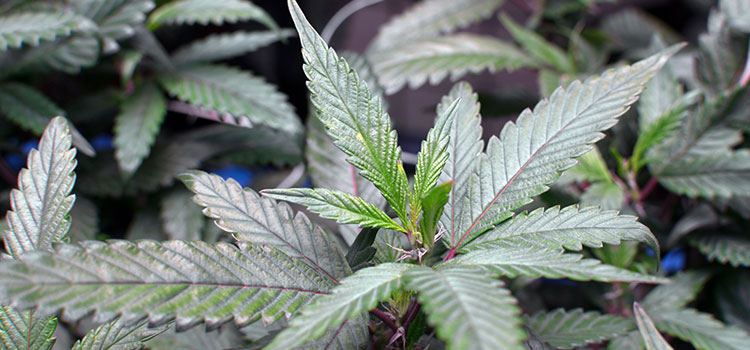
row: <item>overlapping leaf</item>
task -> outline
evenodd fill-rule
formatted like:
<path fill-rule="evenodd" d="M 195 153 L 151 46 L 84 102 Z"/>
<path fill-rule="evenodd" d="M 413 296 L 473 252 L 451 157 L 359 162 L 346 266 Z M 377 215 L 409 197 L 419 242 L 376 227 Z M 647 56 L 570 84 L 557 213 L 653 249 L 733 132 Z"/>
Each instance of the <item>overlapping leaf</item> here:
<path fill-rule="evenodd" d="M 99 212 L 95 203 L 84 197 L 77 195 L 75 205 L 70 211 L 71 221 L 71 225 L 67 237 L 74 243 L 86 240 L 91 240 L 95 239 L 95 235 L 99 233 Z"/>
<path fill-rule="evenodd" d="M 689 158 L 672 163 L 660 170 L 659 175 L 659 182 L 672 191 L 692 197 L 700 196 L 710 198 L 717 197 L 745 196 L 750 195 L 750 150 L 743 149 L 735 152 L 726 152 L 722 154 L 714 154 Z"/>
<path fill-rule="evenodd" d="M 558 72 L 565 73 L 574 72 L 575 68 L 566 54 L 559 48 L 548 42 L 538 34 L 532 31 L 519 26 L 508 17 L 503 14 L 501 18 L 503 23 L 513 37 L 525 50 L 531 57 L 540 63 L 550 65 L 555 68 Z"/>
<path fill-rule="evenodd" d="M 677 274 L 672 279 L 671 283 L 659 286 L 653 290 L 641 301 L 640 305 L 656 315 L 660 314 L 661 310 L 677 309 L 683 308 L 686 304 L 692 301 L 711 275 L 705 272 L 691 271 Z"/>
<path fill-rule="evenodd" d="M 530 330 L 537 338 L 558 348 L 569 349 L 592 343 L 597 343 L 614 338 L 625 333 L 634 328 L 633 321 L 622 317 L 611 315 L 607 315 L 594 311 L 584 312 L 581 308 L 568 311 L 560 309 L 547 312 L 542 311 L 528 317 L 526 323 Z"/>
<path fill-rule="evenodd" d="M 728 263 L 735 267 L 742 266 L 750 266 L 750 240 L 737 236 L 726 235 L 715 233 L 695 240 L 694 244 L 698 247 L 697 248 L 711 260 L 717 260 L 722 263 L 726 264 Z"/>
<path fill-rule="evenodd" d="M 212 328 L 234 319 L 235 323 L 244 325 L 259 319 L 270 322 L 293 312 L 317 295 L 327 293 L 331 284 L 318 270 L 271 247 L 242 243 L 237 246 L 224 243 L 210 244 L 202 242 L 168 241 L 161 243 L 146 240 L 136 243 L 121 241 L 102 242 L 86 241 L 81 246 L 60 244 L 55 247 L 54 253 L 38 252 L 26 254 L 22 260 L 0 262 L 0 301 L 23 308 L 36 307 L 38 313 L 47 315 L 56 313 L 63 308 L 70 319 L 79 319 L 96 310 L 95 321 L 106 321 L 120 315 L 125 326 L 147 317 L 151 325 L 160 325 L 176 317 L 177 329 L 185 329 L 203 321 Z"/>
<path fill-rule="evenodd" d="M 374 69 L 387 93 L 394 93 L 407 84 L 411 88 L 416 88 L 426 83 L 436 84 L 448 77 L 452 80 L 456 80 L 468 73 L 478 73 L 486 69 L 492 72 L 506 69 L 511 70 L 531 65 L 529 57 L 512 45 L 494 38 L 468 34 L 457 34 L 416 42 L 408 45 L 374 53 L 369 56 L 374 65 Z"/>
<path fill-rule="evenodd" d="M 56 328 L 57 322 L 57 318 L 35 318 L 33 312 L 19 312 L 9 307 L 0 306 L 0 348 L 10 350 L 51 350 L 54 345 L 55 341 L 53 334 Z"/>
<path fill-rule="evenodd" d="M 302 259 L 336 281 L 350 274 L 349 268 L 346 264 L 343 253 L 340 248 L 330 241 L 323 230 L 314 224 L 302 213 L 294 214 L 287 203 L 278 203 L 271 199 L 261 197 L 251 189 L 243 189 L 234 179 L 225 180 L 218 176 L 196 171 L 182 174 L 181 178 L 188 188 L 196 194 L 193 200 L 204 208 L 203 214 L 215 220 L 217 225 L 224 230 L 235 234 L 238 239 L 275 247 L 293 257 Z"/>
<path fill-rule="evenodd" d="M 505 0 L 424 0 L 410 8 L 383 26 L 376 37 L 371 43 L 368 51 L 373 52 L 380 51 L 405 44 L 434 38 L 438 36 L 467 26 L 477 21 L 488 17 L 503 4 Z"/>
<path fill-rule="evenodd" d="M 341 191 L 324 189 L 295 188 L 291 189 L 268 189 L 261 191 L 264 196 L 278 200 L 282 200 L 306 206 L 310 211 L 320 215 L 324 218 L 336 220 L 340 223 L 349 224 L 358 224 L 365 227 L 373 227 L 405 231 L 402 227 L 376 206 L 359 197 Z"/>
<path fill-rule="evenodd" d="M 160 7 L 151 14 L 148 19 L 148 26 L 152 31 L 163 24 L 193 24 L 197 23 L 203 25 L 211 24 L 220 25 L 226 22 L 230 23 L 234 23 L 238 21 L 255 20 L 273 29 L 278 27 L 271 17 L 261 8 L 248 1 L 242 0 L 224 0 L 220 1 L 204 0 L 177 0 L 164 5 Z"/>
<path fill-rule="evenodd" d="M 661 283 L 669 280 L 663 278 L 645 275 L 603 264 L 599 261 L 594 259 L 583 259 L 582 255 L 565 253 L 561 250 L 513 246 L 479 250 L 456 257 L 443 265 L 461 265 L 480 266 L 501 275 L 509 277 L 525 276 L 529 277 L 566 278 L 584 281 L 592 280 L 607 282 L 617 281 L 655 283 Z"/>
<path fill-rule="evenodd" d="M 750 2 L 743 0 L 721 0 L 719 3 L 720 10 L 727 15 L 730 25 L 735 29 L 750 33 Z"/>
<path fill-rule="evenodd" d="M 121 320 L 117 320 L 104 324 L 92 330 L 86 334 L 84 338 L 78 341 L 73 345 L 72 350 L 138 350 L 143 348 L 143 343 L 166 331 L 166 327 L 148 328 L 148 322 L 144 321 L 131 326 L 125 326 Z"/>
<path fill-rule="evenodd" d="M 218 349 L 232 349 L 243 346 L 243 342 L 241 338 L 241 333 L 231 327 L 224 326 L 213 332 L 207 332 L 203 329 L 198 328 L 194 328 L 184 332 L 178 332 L 170 330 L 161 334 L 156 337 L 145 342 L 146 348 L 152 350 L 195 350 Z"/>
<path fill-rule="evenodd" d="M 590 144 L 602 138 L 601 131 L 609 129 L 637 98 L 644 86 L 653 75 L 679 47 L 677 46 L 631 65 L 608 71 L 601 76 L 571 83 L 566 89 L 558 88 L 548 100 L 540 101 L 533 110 L 527 109 L 519 117 L 516 123 L 507 123 L 498 137 L 492 137 L 488 144 L 486 153 L 480 157 L 479 166 L 472 178 L 468 195 L 471 205 L 464 205 L 462 213 L 456 216 L 448 236 L 453 249 L 480 234 L 500 221 L 512 215 L 513 210 L 529 202 L 530 198 L 547 190 L 547 186 L 559 177 L 559 172 L 575 165 L 574 157 L 582 155 L 591 148 Z"/>
<path fill-rule="evenodd" d="M 119 47 L 117 40 L 126 38 L 132 36 L 135 32 L 134 26 L 143 23 L 146 17 L 145 13 L 153 9 L 155 5 L 153 1 L 149 0 L 77 0 L 70 3 L 75 11 L 86 17 L 91 19 L 98 25 L 97 32 L 103 40 L 104 51 L 109 53 L 117 51 Z"/>
<path fill-rule="evenodd" d="M 337 327 L 346 320 L 357 316 L 363 312 L 375 308 L 379 302 L 383 301 L 402 288 L 404 275 L 408 270 L 413 269 L 412 265 L 388 263 L 362 269 L 342 280 L 340 285 L 333 289 L 331 294 L 318 298 L 314 303 L 302 309 L 301 314 L 290 321 L 290 327 L 281 332 L 266 349 L 288 349 L 299 345 L 308 340 L 315 339 L 323 335 L 325 331 L 331 327 Z"/>
<path fill-rule="evenodd" d="M 301 126 L 292 107 L 288 102 L 286 96 L 278 92 L 274 86 L 269 84 L 262 79 L 244 71 L 226 66 L 214 65 L 197 65 L 184 67 L 176 72 L 162 75 L 160 80 L 166 90 L 172 95 L 193 105 L 215 111 L 217 115 L 227 118 L 235 124 L 249 126 L 256 123 L 263 124 L 273 128 L 291 133 L 300 132 Z"/>
<path fill-rule="evenodd" d="M 647 350 L 673 350 L 673 349 L 662 336 L 647 313 L 640 307 L 638 303 L 634 303 L 634 312 L 639 330 L 644 341 Z"/>
<path fill-rule="evenodd" d="M 201 240 L 202 236 L 201 233 L 203 229 L 205 221 L 201 212 L 201 208 L 191 201 L 192 194 L 184 189 L 175 190 L 163 197 L 161 205 L 161 220 L 164 231 L 171 240 Z"/>
<path fill-rule="evenodd" d="M 94 29 L 95 25 L 85 18 L 69 11 L 59 11 L 55 12 L 20 12 L 4 16 L 2 24 L 0 24 L 0 51 L 6 51 L 9 47 L 14 48 L 20 47 L 25 43 L 28 45 L 35 46 L 39 45 L 40 41 L 52 41 L 59 37 L 69 36 L 73 31 L 84 31 Z"/>
<path fill-rule="evenodd" d="M 19 74 L 37 72 L 47 72 L 51 70 L 59 71 L 71 74 L 77 74 L 84 68 L 93 66 L 97 63 L 101 49 L 99 40 L 95 36 L 84 34 L 79 35 L 75 35 L 65 40 L 40 44 L 39 46 L 16 54 L 9 68 L 3 72 L 0 72 L 0 76 L 15 74 Z"/>
<path fill-rule="evenodd" d="M 292 36 L 294 32 L 289 29 L 274 31 L 259 31 L 253 32 L 237 31 L 225 34 L 216 34 L 193 42 L 185 46 L 179 48 L 171 55 L 172 61 L 176 64 L 190 64 L 198 62 L 203 62 L 227 59 L 247 53 L 275 42 Z"/>
<path fill-rule="evenodd" d="M 147 82 L 137 88 L 133 94 L 126 97 L 120 108 L 120 113 L 115 117 L 114 136 L 115 156 L 121 169 L 127 174 L 133 174 L 142 163 L 143 159 L 147 157 L 166 114 L 166 99 L 154 83 Z"/>
<path fill-rule="evenodd" d="M 39 143 L 39 150 L 32 149 L 28 157 L 28 168 L 22 169 L 19 175 L 19 188 L 12 191 L 10 197 L 11 209 L 6 216 L 9 228 L 4 234 L 6 249 L 15 258 L 25 252 L 38 249 L 48 249 L 52 243 L 65 237 L 70 226 L 69 212 L 75 200 L 75 196 L 70 195 L 75 179 L 74 169 L 77 163 L 75 159 L 75 149 L 71 149 L 71 139 L 68 129 L 68 122 L 62 118 L 56 118 L 51 121 Z"/>
<path fill-rule="evenodd" d="M 663 310 L 658 313 L 652 313 L 651 316 L 658 329 L 689 342 L 699 350 L 727 349 L 736 350 L 746 349 L 750 341 L 750 336 L 744 331 L 733 326 L 727 326 L 713 318 L 712 315 L 687 308 L 689 309 Z"/>
<path fill-rule="evenodd" d="M 452 266 L 437 270 L 423 267 L 413 268 L 405 273 L 406 287 L 419 292 L 418 297 L 427 314 L 428 322 L 436 327 L 437 336 L 447 342 L 447 349 L 523 349 L 522 342 L 526 335 L 519 327 L 521 321 L 518 315 L 519 310 L 513 297 L 500 281 L 490 274 L 474 267 Z"/>
<path fill-rule="evenodd" d="M 468 250 L 486 249 L 495 246 L 512 245 L 563 248 L 575 250 L 581 250 L 583 246 L 594 247 L 602 247 L 603 243 L 616 245 L 623 241 L 636 241 L 646 243 L 656 251 L 660 250 L 658 241 L 647 227 L 636 221 L 637 217 L 626 215 L 620 215 L 615 211 L 603 211 L 596 207 L 579 208 L 578 206 L 570 206 L 565 208 L 553 207 L 545 210 L 541 208 L 527 214 L 523 213 L 500 225 L 490 230 L 464 247 Z"/>
<path fill-rule="evenodd" d="M 350 157 L 348 161 L 362 171 L 362 176 L 374 183 L 402 220 L 406 223 L 406 196 L 408 184 L 401 162 L 401 150 L 397 143 L 396 133 L 391 128 L 391 121 L 378 97 L 372 95 L 367 85 L 349 67 L 345 60 L 338 57 L 334 50 L 329 48 L 307 21 L 296 3 L 290 1 L 290 7 L 303 47 L 304 69 L 309 81 L 308 86 L 319 118 L 328 127 L 328 133 L 334 140 L 339 148 Z"/>

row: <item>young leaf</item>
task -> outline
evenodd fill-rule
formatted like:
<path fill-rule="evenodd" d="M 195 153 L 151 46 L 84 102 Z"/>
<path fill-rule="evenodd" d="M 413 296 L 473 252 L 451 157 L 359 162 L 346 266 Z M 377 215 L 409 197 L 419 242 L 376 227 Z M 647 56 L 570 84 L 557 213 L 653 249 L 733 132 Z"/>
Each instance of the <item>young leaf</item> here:
<path fill-rule="evenodd" d="M 744 237 L 728 235 L 724 234 L 715 233 L 695 240 L 694 245 L 711 260 L 717 260 L 722 263 L 726 264 L 728 263 L 735 267 L 742 266 L 750 266 L 750 240 Z"/>
<path fill-rule="evenodd" d="M 519 310 L 513 297 L 508 290 L 503 287 L 503 283 L 481 269 L 456 265 L 437 270 L 424 267 L 417 267 L 405 272 L 406 288 L 419 292 L 418 297 L 427 314 L 428 322 L 436 327 L 437 336 L 448 343 L 446 349 L 523 349 L 522 342 L 526 335 L 519 327 L 521 321 L 518 316 Z"/>
<path fill-rule="evenodd" d="M 468 192 L 470 178 L 476 167 L 483 147 L 481 120 L 479 114 L 480 108 L 477 102 L 478 98 L 468 83 L 458 83 L 453 87 L 448 95 L 443 98 L 437 109 L 437 114 L 442 115 L 455 101 L 459 101 L 456 107 L 456 114 L 449 129 L 448 158 L 438 181 L 442 183 L 453 182 L 449 201 L 444 209 L 445 214 L 441 218 L 441 224 L 448 231 L 449 235 L 444 236 L 448 243 L 453 243 L 455 229 L 462 226 L 461 220 L 466 219 L 462 216 L 466 196 Z"/>
<path fill-rule="evenodd" d="M 691 271 L 677 274 L 672 279 L 671 283 L 662 285 L 654 289 L 641 301 L 640 305 L 649 310 L 655 315 L 659 315 L 663 310 L 680 309 L 693 300 L 697 294 L 711 275 L 705 272 Z"/>
<path fill-rule="evenodd" d="M 68 319 L 77 320 L 95 311 L 95 322 L 107 321 L 121 314 L 123 324 L 129 325 L 146 317 L 152 325 L 161 325 L 175 318 L 177 329 L 186 329 L 204 321 L 209 327 L 218 326 L 233 319 L 240 326 L 262 318 L 267 324 L 295 311 L 318 295 L 327 293 L 331 284 L 318 270 L 271 247 L 242 242 L 237 246 L 225 243 L 209 244 L 203 242 L 169 241 L 161 243 L 145 240 L 136 243 L 121 241 L 100 242 L 94 241 L 83 242 L 81 246 L 57 244 L 53 253 L 35 252 L 23 255 L 23 259 L 0 262 L 0 302 L 24 308 L 36 307 L 38 313 L 50 315 L 64 308 Z"/>
<path fill-rule="evenodd" d="M 265 350 L 282 349 L 289 349 L 301 344 L 306 341 L 315 339 L 323 335 L 326 329 L 339 326 L 347 319 L 354 318 L 360 314 L 376 307 L 378 303 L 387 299 L 395 292 L 402 288 L 404 275 L 407 271 L 414 268 L 413 265 L 385 263 L 359 270 L 354 274 L 342 280 L 340 285 L 336 286 L 331 294 L 317 298 L 315 302 L 303 308 L 301 314 L 290 321 L 290 327 L 282 331 Z"/>
<path fill-rule="evenodd" d="M 141 164 L 143 159 L 147 157 L 166 114 L 166 99 L 154 83 L 147 82 L 136 88 L 133 94 L 126 97 L 121 105 L 119 114 L 115 117 L 114 136 L 115 156 L 122 171 L 129 175 L 135 172 Z"/>
<path fill-rule="evenodd" d="M 450 80 L 456 80 L 468 73 L 478 73 L 486 69 L 492 72 L 503 70 L 512 70 L 532 65 L 528 57 L 511 44 L 502 41 L 494 38 L 469 34 L 457 34 L 417 42 L 387 50 L 373 53 L 369 56 L 380 82 L 389 94 L 396 92 L 406 85 L 413 89 L 423 85 L 427 82 L 434 85 L 440 82 L 450 75 Z"/>
<path fill-rule="evenodd" d="M 647 350 L 673 350 L 673 348 L 669 345 L 656 328 L 653 322 L 649 316 L 637 302 L 633 304 L 634 312 L 639 330 L 645 343 Z"/>
<path fill-rule="evenodd" d="M 604 210 L 620 210 L 623 206 L 625 202 L 625 194 L 622 188 L 620 188 L 616 183 L 594 183 L 586 188 L 580 198 L 580 206 L 587 207 L 597 206 Z"/>
<path fill-rule="evenodd" d="M 375 205 L 369 203 L 363 199 L 340 191 L 324 189 L 293 188 L 291 189 L 267 189 L 260 192 L 264 196 L 278 200 L 282 200 L 306 206 L 312 212 L 318 214 L 323 218 L 332 219 L 344 224 L 358 224 L 364 227 L 373 227 L 398 230 L 406 233 L 406 230 Z"/>
<path fill-rule="evenodd" d="M 565 174 L 572 177 L 577 181 L 601 182 L 614 183 L 607 165 L 597 147 L 593 147 L 590 151 L 578 158 L 577 157 L 578 164 L 568 170 Z"/>
<path fill-rule="evenodd" d="M 419 225 L 422 236 L 422 240 L 427 248 L 431 248 L 433 245 L 438 227 L 438 223 L 443 213 L 444 208 L 450 197 L 450 192 L 454 183 L 448 182 L 435 187 L 423 197 L 420 200 L 423 211 L 423 215 Z"/>
<path fill-rule="evenodd" d="M 617 316 L 604 314 L 594 311 L 584 312 L 581 308 L 568 311 L 561 309 L 557 309 L 549 312 L 540 311 L 533 315 L 526 317 L 526 323 L 531 333 L 541 340 L 549 343 L 557 348 L 570 349 L 592 343 L 597 343 L 614 338 L 625 333 L 634 328 L 633 322 L 629 319 Z"/>
<path fill-rule="evenodd" d="M 231 23 L 235 23 L 239 21 L 254 20 L 259 22 L 271 29 L 276 29 L 277 26 L 273 19 L 261 8 L 248 1 L 242 0 L 224 0 L 220 1 L 204 0 L 177 0 L 161 6 L 150 15 L 147 22 L 150 30 L 154 30 L 163 24 L 193 24 L 198 23 L 202 25 L 212 24 L 216 25 L 220 25 L 226 22 Z"/>
<path fill-rule="evenodd" d="M 354 272 L 368 266 L 378 250 L 373 245 L 377 235 L 378 229 L 372 228 L 363 228 L 358 234 L 346 255 L 346 259 L 348 264 Z"/>
<path fill-rule="evenodd" d="M 18 312 L 9 307 L 4 306 L 0 306 L 0 348 L 11 350 L 50 350 L 53 348 L 55 341 L 53 334 L 56 328 L 57 322 L 57 318 L 35 318 L 33 312 Z"/>
<path fill-rule="evenodd" d="M 185 46 L 178 48 L 171 56 L 173 62 L 178 65 L 183 65 L 211 61 L 222 60 L 242 55 L 280 40 L 288 38 L 294 35 L 293 31 L 289 29 L 274 31 L 248 32 L 239 31 L 223 34 L 215 34 L 193 42 Z"/>
<path fill-rule="evenodd" d="M 368 87 L 348 65 L 345 60 L 340 58 L 321 38 L 307 21 L 296 3 L 290 0 L 289 6 L 303 46 L 304 69 L 309 81 L 308 86 L 312 95 L 312 101 L 318 112 L 318 117 L 327 126 L 329 135 L 333 138 L 337 146 L 350 157 L 348 161 L 361 170 L 362 176 L 371 181 L 378 188 L 402 221 L 407 223 L 406 208 L 406 195 L 408 191 L 408 181 L 401 165 L 401 150 L 397 143 L 396 131 L 392 130 L 389 116 L 384 110 L 379 98 L 372 95 Z"/>
<path fill-rule="evenodd" d="M 165 89 L 172 95 L 183 101 L 188 102 L 196 106 L 213 110 L 231 123 L 246 126 L 258 123 L 293 134 L 301 131 L 301 126 L 292 107 L 288 102 L 286 96 L 277 91 L 275 87 L 248 72 L 227 66 L 215 65 L 195 65 L 181 68 L 173 73 L 166 73 L 160 77 L 160 81 Z"/>
<path fill-rule="evenodd" d="M 731 326 L 727 326 L 713 318 L 710 314 L 702 313 L 690 308 L 686 309 L 664 310 L 658 313 L 652 313 L 652 318 L 658 329 L 691 343 L 697 350 L 709 350 L 718 349 L 739 350 L 746 349 L 750 341 L 750 336 L 744 331 L 738 328 Z"/>
<path fill-rule="evenodd" d="M 560 73 L 571 73 L 575 72 L 575 67 L 564 51 L 548 42 L 542 37 L 534 32 L 519 26 L 511 19 L 507 15 L 503 14 L 501 20 L 506 28 L 514 38 L 526 51 L 532 58 L 543 64 L 547 64 L 553 67 Z"/>
<path fill-rule="evenodd" d="M 491 16 L 493 12 L 503 4 L 505 0 L 424 0 L 410 8 L 380 28 L 378 34 L 371 43 L 368 52 L 376 52 L 403 45 L 430 39 L 449 33 Z"/>
<path fill-rule="evenodd" d="M 575 280 L 586 281 L 590 280 L 606 282 L 620 281 L 629 282 L 658 283 L 668 282 L 663 278 L 645 275 L 603 264 L 599 261 L 594 259 L 583 259 L 583 256 L 576 254 L 564 254 L 562 250 L 552 250 L 548 249 L 517 246 L 508 246 L 474 251 L 457 257 L 442 265 L 448 266 L 454 265 L 481 266 L 500 275 L 511 277 L 524 276 L 534 278 L 538 277 L 557 278 L 567 278 Z"/>
<path fill-rule="evenodd" d="M 76 342 L 73 346 L 71 350 L 137 350 L 143 348 L 143 343 L 157 336 L 165 331 L 168 327 L 148 328 L 148 322 L 144 321 L 131 326 L 124 326 L 122 320 L 118 319 L 117 320 L 107 323 L 96 328 L 87 333 L 83 339 Z"/>
<path fill-rule="evenodd" d="M 645 158 L 646 152 L 666 139 L 678 127 L 683 116 L 681 114 L 682 110 L 671 110 L 657 119 L 646 127 L 641 129 L 633 149 L 633 153 L 630 159 L 632 171 L 636 173 L 649 161 Z"/>
<path fill-rule="evenodd" d="M 505 246 L 512 244 L 523 246 L 551 247 L 556 248 L 561 247 L 572 250 L 581 250 L 583 246 L 595 248 L 602 247 L 604 243 L 616 245 L 623 241 L 636 241 L 646 243 L 655 251 L 659 252 L 659 244 L 656 238 L 647 227 L 637 221 L 637 217 L 626 215 L 620 215 L 615 211 L 602 211 L 596 207 L 580 208 L 575 205 L 560 209 L 556 206 L 545 210 L 540 208 L 528 214 L 522 213 L 495 228 L 490 230 L 465 246 L 466 250 L 477 250 L 495 246 Z"/>
<path fill-rule="evenodd" d="M 411 201 L 417 202 L 429 194 L 429 193 L 435 186 L 446 162 L 448 157 L 447 148 L 450 134 L 450 128 L 459 111 L 457 108 L 460 102 L 459 99 L 445 109 L 442 114 L 438 115 L 434 127 L 429 130 L 426 140 L 423 141 L 419 152 L 417 156 L 417 161 L 414 178 L 414 195 Z M 417 203 L 411 203 L 413 211 L 418 212 L 419 206 Z"/>
<path fill-rule="evenodd" d="M 324 274 L 335 280 L 348 276 L 351 272 L 345 261 L 343 253 L 337 245 L 329 240 L 324 231 L 318 225 L 313 225 L 305 215 L 300 213 L 294 214 L 287 203 L 278 203 L 271 199 L 261 197 L 251 189 L 243 189 L 234 179 L 225 180 L 218 176 L 196 171 L 192 171 L 179 176 L 185 185 L 196 194 L 193 199 L 198 204 L 204 207 L 203 214 L 213 219 L 222 230 L 233 233 L 238 240 L 273 246 L 294 258 L 299 258 L 309 263 Z"/>
<path fill-rule="evenodd" d="M 201 212 L 201 208 L 191 201 L 192 194 L 184 189 L 179 189 L 171 192 L 162 198 L 161 207 L 161 220 L 164 231 L 170 240 L 201 240 L 203 227 L 205 222 Z"/>
<path fill-rule="evenodd" d="M 585 82 L 575 81 L 565 89 L 559 87 L 548 100 L 540 101 L 533 110 L 527 109 L 519 116 L 516 123 L 507 123 L 498 137 L 492 137 L 488 144 L 486 154 L 481 155 L 478 169 L 472 177 L 470 195 L 472 206 L 464 206 L 460 226 L 454 225 L 450 234 L 453 251 L 467 240 L 480 234 L 500 221 L 512 215 L 511 211 L 529 202 L 530 198 L 547 190 L 547 186 L 559 177 L 559 172 L 575 165 L 574 157 L 581 155 L 590 149 L 592 144 L 603 136 L 602 131 L 610 128 L 637 98 L 644 86 L 653 75 L 680 46 L 676 46 L 632 65 L 609 71 L 598 77 L 589 78 Z"/>
<path fill-rule="evenodd" d="M 6 51 L 10 48 L 19 48 L 25 43 L 32 46 L 38 46 L 41 40 L 52 41 L 61 36 L 68 36 L 75 31 L 85 31 L 90 30 L 96 27 L 91 21 L 70 11 L 57 11 L 53 12 L 20 12 L 3 16 L 3 21 L 0 27 L 0 51 Z"/>
<path fill-rule="evenodd" d="M 27 168 L 20 171 L 18 184 L 19 188 L 10 193 L 11 210 L 7 212 L 6 218 L 9 228 L 4 234 L 6 251 L 15 257 L 32 250 L 50 248 L 52 242 L 58 241 L 65 237 L 70 226 L 69 212 L 75 200 L 75 195 L 70 195 L 75 179 L 74 169 L 77 163 L 75 159 L 76 150 L 71 148 L 71 137 L 68 130 L 68 122 L 63 118 L 59 117 L 52 120 L 40 139 L 39 150 L 33 149 L 29 152 Z"/>

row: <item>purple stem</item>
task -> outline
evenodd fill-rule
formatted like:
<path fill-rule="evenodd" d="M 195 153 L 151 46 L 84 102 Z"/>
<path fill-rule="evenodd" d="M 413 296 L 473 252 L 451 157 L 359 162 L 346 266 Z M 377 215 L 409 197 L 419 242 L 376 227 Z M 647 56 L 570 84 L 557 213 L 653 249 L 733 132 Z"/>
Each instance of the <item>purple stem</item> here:
<path fill-rule="evenodd" d="M 379 309 L 374 309 L 368 312 L 379 319 L 393 331 L 394 331 L 398 328 L 389 314 Z"/>

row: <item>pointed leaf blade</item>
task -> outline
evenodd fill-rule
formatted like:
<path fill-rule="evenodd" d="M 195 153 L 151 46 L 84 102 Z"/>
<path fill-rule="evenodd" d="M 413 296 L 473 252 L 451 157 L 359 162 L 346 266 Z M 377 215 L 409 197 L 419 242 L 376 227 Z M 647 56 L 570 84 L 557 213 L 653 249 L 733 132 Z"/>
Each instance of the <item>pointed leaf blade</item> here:
<path fill-rule="evenodd" d="M 4 306 L 0 306 L 0 345 L 2 349 L 15 350 L 50 350 L 53 348 L 55 341 L 53 334 L 56 328 L 57 322 L 57 318 L 37 318 L 33 317 L 33 312 L 19 312 L 9 307 Z"/>
<path fill-rule="evenodd" d="M 633 305 L 634 312 L 639 330 L 644 341 L 647 350 L 674 350 L 666 341 L 659 332 L 652 320 L 643 308 L 636 302 Z"/>
<path fill-rule="evenodd" d="M 166 331 L 167 327 L 149 328 L 147 322 L 141 322 L 131 326 L 125 326 L 121 320 L 117 320 L 104 324 L 88 332 L 84 337 L 73 345 L 72 350 L 135 350 L 142 349 L 145 342 L 153 338 Z"/>
<path fill-rule="evenodd" d="M 182 65 L 227 59 L 247 53 L 281 40 L 288 38 L 295 34 L 290 28 L 277 31 L 262 31 L 250 32 L 240 31 L 224 34 L 215 34 L 193 42 L 185 46 L 178 48 L 171 56 L 173 62 L 178 65 Z"/>
<path fill-rule="evenodd" d="M 18 48 L 25 44 L 32 46 L 38 46 L 41 41 L 52 41 L 59 37 L 69 36 L 72 32 L 89 30 L 96 27 L 88 20 L 70 11 L 58 11 L 56 12 L 20 12 L 4 16 L 2 25 L 0 25 L 0 51 L 6 51 L 10 48 Z"/>
<path fill-rule="evenodd" d="M 722 349 L 739 350 L 747 348 L 747 344 L 750 343 L 750 336 L 745 331 L 733 326 L 727 326 L 714 318 L 711 314 L 703 313 L 693 309 L 689 309 L 665 310 L 651 315 L 657 328 L 669 334 L 689 342 L 697 349 L 702 350 Z"/>
<path fill-rule="evenodd" d="M 160 7 L 150 14 L 147 22 L 149 29 L 153 30 L 164 24 L 193 24 L 197 23 L 203 25 L 211 24 L 220 25 L 226 22 L 231 23 L 235 23 L 239 21 L 254 20 L 259 22 L 271 29 L 276 29 L 277 25 L 269 15 L 261 8 L 249 1 L 239 0 L 223 0 L 218 2 L 209 0 L 177 0 L 169 3 Z"/>
<path fill-rule="evenodd" d="M 557 309 L 549 312 L 540 311 L 532 316 L 527 317 L 527 324 L 532 334 L 541 340 L 549 343 L 557 348 L 569 349 L 592 343 L 599 343 L 625 334 L 635 327 L 631 320 L 618 316 L 602 314 L 595 311 L 584 312 L 581 308 L 568 311 L 561 309 Z"/>
<path fill-rule="evenodd" d="M 149 153 L 166 114 L 166 100 L 155 84 L 147 82 L 137 88 L 133 94 L 125 98 L 120 107 L 120 112 L 115 118 L 114 135 L 115 157 L 124 173 L 131 174 L 135 172 Z"/>

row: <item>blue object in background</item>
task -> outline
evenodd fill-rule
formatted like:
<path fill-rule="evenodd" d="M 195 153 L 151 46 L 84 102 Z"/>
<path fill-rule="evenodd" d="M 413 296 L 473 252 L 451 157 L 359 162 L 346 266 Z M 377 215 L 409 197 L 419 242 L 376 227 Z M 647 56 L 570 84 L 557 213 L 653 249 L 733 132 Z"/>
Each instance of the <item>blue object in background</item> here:
<path fill-rule="evenodd" d="M 114 149 L 113 143 L 113 139 L 112 135 L 108 134 L 98 134 L 91 139 L 91 144 L 93 148 L 97 151 L 103 151 L 110 150 Z"/>
<path fill-rule="evenodd" d="M 645 252 L 647 256 L 651 257 L 655 257 L 655 254 L 653 249 L 651 248 L 647 248 Z"/>
<path fill-rule="evenodd" d="M 212 169 L 211 172 L 220 176 L 226 180 L 227 179 L 232 178 L 236 181 L 242 186 L 245 187 L 249 186 L 252 181 L 254 177 L 254 173 L 250 170 L 244 167 L 239 166 L 235 165 L 228 165 L 222 168 Z"/>
<path fill-rule="evenodd" d="M 569 279 L 565 279 L 565 278 L 558 279 L 542 278 L 543 282 L 548 284 L 560 286 L 567 286 L 572 287 L 577 286 L 576 282 Z"/>
<path fill-rule="evenodd" d="M 38 149 L 38 140 L 28 140 L 21 144 L 21 149 L 24 155 L 24 156 L 28 156 L 29 152 L 33 149 Z"/>
<path fill-rule="evenodd" d="M 668 274 L 676 273 L 684 269 L 686 260 L 686 255 L 684 251 L 680 248 L 676 248 L 671 250 L 665 254 L 661 261 L 661 266 L 664 271 Z"/>
<path fill-rule="evenodd" d="M 20 170 L 25 164 L 24 158 L 21 155 L 17 154 L 7 154 L 4 159 L 6 163 L 10 168 L 16 172 L 20 171 Z"/>
<path fill-rule="evenodd" d="M 312 188 L 312 181 L 310 177 L 306 177 L 305 180 L 300 187 L 305 188 Z"/>

